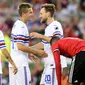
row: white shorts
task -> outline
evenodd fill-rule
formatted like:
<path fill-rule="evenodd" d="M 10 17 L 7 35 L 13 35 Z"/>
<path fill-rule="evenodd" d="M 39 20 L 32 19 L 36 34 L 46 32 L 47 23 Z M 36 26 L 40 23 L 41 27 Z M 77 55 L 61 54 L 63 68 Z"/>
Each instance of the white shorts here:
<path fill-rule="evenodd" d="M 12 68 L 10 66 L 9 69 L 9 85 L 31 85 L 31 76 L 30 71 L 28 66 L 22 66 L 24 67 L 20 67 L 19 66 L 18 71 L 14 76 Z"/>
<path fill-rule="evenodd" d="M 42 75 L 40 84 L 49 85 L 58 85 L 57 82 L 58 84 L 57 80 L 55 68 L 46 67 L 48 68 L 45 67 L 43 72 Z"/>

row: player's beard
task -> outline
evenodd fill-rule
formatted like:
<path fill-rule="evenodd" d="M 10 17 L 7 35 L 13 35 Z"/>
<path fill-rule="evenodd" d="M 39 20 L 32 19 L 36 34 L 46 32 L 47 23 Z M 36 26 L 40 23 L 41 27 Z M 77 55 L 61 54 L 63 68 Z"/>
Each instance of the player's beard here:
<path fill-rule="evenodd" d="M 41 19 L 41 23 L 42 23 L 46 24 L 47 20 L 47 18 L 46 18 L 42 20 Z"/>

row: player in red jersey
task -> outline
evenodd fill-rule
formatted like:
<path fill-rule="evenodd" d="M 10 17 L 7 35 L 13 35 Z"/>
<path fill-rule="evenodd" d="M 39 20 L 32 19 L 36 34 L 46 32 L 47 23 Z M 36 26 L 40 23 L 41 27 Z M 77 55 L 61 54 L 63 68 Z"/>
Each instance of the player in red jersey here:
<path fill-rule="evenodd" d="M 60 39 L 60 36 L 58 36 L 48 37 L 37 33 L 32 35 L 33 36 L 34 36 L 38 38 L 38 37 L 45 40 L 45 41 L 50 42 L 52 46 L 50 47 L 52 47 L 52 51 L 54 56 L 56 68 L 56 72 L 58 81 L 58 85 L 61 85 L 61 70 L 60 59 L 60 55 L 65 55 L 67 57 L 72 58 L 72 61 L 70 70 L 69 75 L 69 80 L 68 78 L 69 83 L 72 83 L 69 85 L 80 85 L 81 82 L 85 83 L 85 40 L 81 40 L 83 39 L 69 37 Z"/>
<path fill-rule="evenodd" d="M 59 68 L 55 70 L 57 71 L 56 72 L 58 77 L 58 81 L 61 81 L 61 70 L 60 59 L 60 55 L 64 55 L 70 58 L 72 58 L 71 68 L 70 68 L 68 81 L 74 85 L 78 85 L 79 84 L 80 85 L 81 82 L 85 82 L 85 40 L 84 40 L 77 38 L 73 38 L 69 37 L 61 39 L 57 37 L 53 37 L 52 39 L 51 37 L 51 41 L 49 38 L 48 41 L 50 40 L 50 42 L 52 46 L 52 50 L 54 57 L 56 65 L 56 68 Z"/>

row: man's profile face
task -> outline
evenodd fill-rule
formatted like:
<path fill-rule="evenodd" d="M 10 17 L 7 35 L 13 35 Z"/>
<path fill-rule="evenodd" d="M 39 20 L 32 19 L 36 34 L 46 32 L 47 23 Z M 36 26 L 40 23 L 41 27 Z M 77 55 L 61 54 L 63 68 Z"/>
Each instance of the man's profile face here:
<path fill-rule="evenodd" d="M 31 8 L 29 8 L 27 13 L 24 13 L 25 20 L 28 21 L 32 19 L 33 15 L 33 9 Z"/>
<path fill-rule="evenodd" d="M 40 16 L 40 22 L 42 23 L 46 23 L 47 21 L 47 13 L 45 9 L 46 8 L 41 8 L 39 18 Z"/>

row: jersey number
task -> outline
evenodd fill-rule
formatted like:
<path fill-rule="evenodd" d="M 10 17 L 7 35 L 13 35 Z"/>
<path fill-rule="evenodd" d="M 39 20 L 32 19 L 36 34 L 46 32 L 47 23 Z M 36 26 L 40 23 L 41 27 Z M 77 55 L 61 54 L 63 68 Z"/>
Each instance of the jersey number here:
<path fill-rule="evenodd" d="M 51 76 L 49 75 L 45 75 L 45 82 L 47 82 L 51 81 Z"/>

